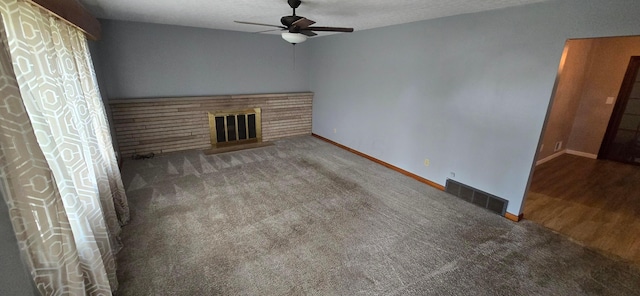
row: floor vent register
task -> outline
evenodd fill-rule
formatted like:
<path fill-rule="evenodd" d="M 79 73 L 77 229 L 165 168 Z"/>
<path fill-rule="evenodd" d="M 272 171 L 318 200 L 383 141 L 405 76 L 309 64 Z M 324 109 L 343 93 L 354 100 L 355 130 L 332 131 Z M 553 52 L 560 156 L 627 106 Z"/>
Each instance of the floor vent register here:
<path fill-rule="evenodd" d="M 506 212 L 508 201 L 504 199 L 469 186 L 449 179 L 447 179 L 445 189 L 445 191 L 466 201 L 489 210 L 502 216 L 504 216 Z"/>

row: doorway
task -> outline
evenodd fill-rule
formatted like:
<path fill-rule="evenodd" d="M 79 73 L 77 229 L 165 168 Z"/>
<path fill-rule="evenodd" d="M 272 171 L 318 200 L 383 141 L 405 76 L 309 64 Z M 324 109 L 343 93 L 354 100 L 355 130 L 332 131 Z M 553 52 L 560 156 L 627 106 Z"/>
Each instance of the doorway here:
<path fill-rule="evenodd" d="M 605 159 L 638 165 L 640 165 L 640 73 L 640 56 L 633 56 L 630 61 L 620 90 L 619 95 L 610 120 L 599 154 L 599 159 Z"/>
<path fill-rule="evenodd" d="M 627 74 L 631 57 L 640 56 L 640 36 L 568 40 L 565 47 L 552 103 L 541 142 L 535 169 L 523 208 L 524 218 L 556 231 L 594 249 L 634 263 L 640 266 L 640 238 L 629 235 L 630 231 L 640 231 L 640 176 L 640 167 L 607 160 L 599 156 L 615 110 L 624 113 L 628 104 L 623 104 L 624 91 L 620 89 L 625 80 L 638 80 L 637 71 L 632 75 Z M 620 124 L 615 124 L 615 131 Z"/>

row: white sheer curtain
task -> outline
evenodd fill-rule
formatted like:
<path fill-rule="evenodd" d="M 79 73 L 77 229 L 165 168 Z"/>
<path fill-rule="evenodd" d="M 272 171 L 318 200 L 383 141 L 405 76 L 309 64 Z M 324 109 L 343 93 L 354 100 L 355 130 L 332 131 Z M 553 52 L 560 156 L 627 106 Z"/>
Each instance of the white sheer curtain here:
<path fill-rule="evenodd" d="M 103 104 L 99 93 L 86 39 L 82 32 L 42 10 L 20 0 L 1 0 L 0 5 L 3 51 L 0 58 L 5 58 L 0 89 L 5 97 L 0 105 L 0 131 L 4 134 L 0 139 L 0 188 L 7 203 L 20 246 L 38 288 L 44 294 L 76 294 L 80 291 L 85 294 L 109 294 L 117 288 L 114 254 L 121 248 L 118 238 L 120 226 L 129 221 L 129 211 L 112 144 Z M 47 194 L 24 190 L 35 183 Z M 27 144 L 17 143 L 15 135 Z M 24 171 L 26 165 L 37 169 Z M 25 160 L 16 162 L 8 157 Z"/>

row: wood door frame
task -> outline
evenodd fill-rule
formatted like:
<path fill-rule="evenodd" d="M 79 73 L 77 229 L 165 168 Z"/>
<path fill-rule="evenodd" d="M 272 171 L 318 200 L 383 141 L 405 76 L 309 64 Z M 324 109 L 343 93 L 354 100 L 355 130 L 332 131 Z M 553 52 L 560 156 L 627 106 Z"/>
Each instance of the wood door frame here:
<path fill-rule="evenodd" d="M 610 149 L 617 133 L 618 128 L 620 124 L 628 103 L 630 95 L 635 83 L 636 78 L 640 69 L 640 56 L 632 56 L 626 71 L 613 111 L 603 140 L 598 155 L 598 159 L 607 159 L 606 156 Z"/>

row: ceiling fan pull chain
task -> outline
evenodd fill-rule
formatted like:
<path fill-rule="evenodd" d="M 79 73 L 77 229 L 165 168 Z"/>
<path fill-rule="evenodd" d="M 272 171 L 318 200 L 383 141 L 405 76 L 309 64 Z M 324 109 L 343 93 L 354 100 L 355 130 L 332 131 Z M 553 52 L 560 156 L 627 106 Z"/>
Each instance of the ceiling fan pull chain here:
<path fill-rule="evenodd" d="M 296 64 L 296 54 L 295 47 L 296 49 L 296 44 L 293 44 L 293 69 L 295 72 L 296 66 L 295 68 Z"/>

